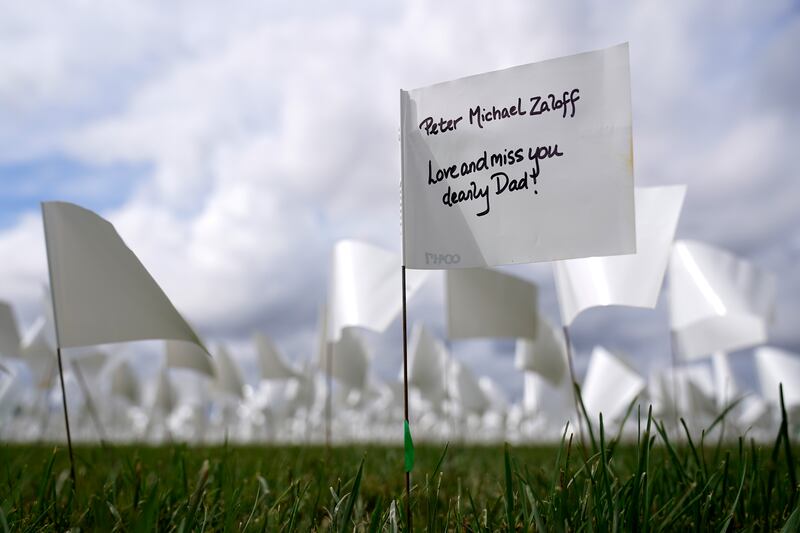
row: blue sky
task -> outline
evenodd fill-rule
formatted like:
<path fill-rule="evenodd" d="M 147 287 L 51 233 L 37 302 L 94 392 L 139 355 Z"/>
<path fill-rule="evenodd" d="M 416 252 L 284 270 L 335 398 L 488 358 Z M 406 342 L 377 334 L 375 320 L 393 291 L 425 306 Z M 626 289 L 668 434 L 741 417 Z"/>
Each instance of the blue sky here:
<path fill-rule="evenodd" d="M 115 2 L 107 4 L 27 2 L 0 6 L 0 290 L 0 298 L 13 302 L 23 324 L 30 324 L 39 312 L 41 284 L 46 278 L 37 203 L 46 198 L 74 201 L 108 217 L 188 318 L 210 339 L 231 342 L 240 360 L 250 361 L 249 334 L 256 329 L 270 334 L 295 361 L 310 355 L 318 303 L 323 301 L 331 246 L 339 238 L 359 238 L 399 251 L 398 198 L 398 90 L 601 47 L 630 42 L 636 183 L 640 185 L 687 183 L 689 188 L 677 236 L 706 241 L 739 253 L 779 277 L 779 298 L 772 338 L 775 344 L 800 352 L 795 318 L 800 312 L 800 183 L 796 147 L 800 132 L 800 70 L 795 67 L 800 44 L 800 16 L 795 2 L 727 2 L 725 6 L 688 0 L 666 3 L 621 2 L 481 3 L 411 1 L 389 7 L 363 2 L 293 6 L 241 4 L 235 8 L 207 2 Z M 663 298 L 657 310 L 597 309 L 580 316 L 573 330 L 581 368 L 595 342 L 626 351 L 643 373 L 668 363 L 666 303 Z M 521 386 L 507 342 L 457 343 L 457 355 L 517 395 Z M 442 281 L 436 277 L 411 306 L 411 320 L 421 319 L 443 334 Z M 400 331 L 395 325 L 385 336 L 370 339 L 379 353 L 375 371 L 385 377 L 397 375 Z M 509 269 L 540 284 L 542 311 L 556 322 L 558 316 L 552 277 L 545 264 Z M 744 374 L 748 370 L 749 353 L 734 357 Z"/>
<path fill-rule="evenodd" d="M 102 211 L 122 206 L 129 197 L 136 183 L 148 176 L 149 172 L 146 164 L 113 164 L 101 166 L 89 166 L 78 160 L 55 154 L 47 154 L 27 161 L 11 162 L 0 165 L 0 183 L 3 183 L 3 191 L 0 197 L 0 230 L 11 228 L 18 223 L 20 215 L 28 213 L 44 200 L 56 199 L 78 203 L 90 209 Z"/>

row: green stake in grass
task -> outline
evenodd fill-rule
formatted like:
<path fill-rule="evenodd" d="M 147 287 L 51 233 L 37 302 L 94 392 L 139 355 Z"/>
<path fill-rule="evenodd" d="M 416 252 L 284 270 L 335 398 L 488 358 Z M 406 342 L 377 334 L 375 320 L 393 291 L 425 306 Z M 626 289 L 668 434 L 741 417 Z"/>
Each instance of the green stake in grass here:
<path fill-rule="evenodd" d="M 415 455 L 413 443 L 409 425 L 407 419 L 404 422 L 404 456 L 405 472 L 411 472 L 413 468 L 415 460 Z"/>

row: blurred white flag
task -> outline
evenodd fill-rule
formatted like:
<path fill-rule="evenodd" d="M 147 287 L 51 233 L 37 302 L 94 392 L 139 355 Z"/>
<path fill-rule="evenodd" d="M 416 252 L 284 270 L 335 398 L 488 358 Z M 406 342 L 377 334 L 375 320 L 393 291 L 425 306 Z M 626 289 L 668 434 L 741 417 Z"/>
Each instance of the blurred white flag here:
<path fill-rule="evenodd" d="M 108 354 L 101 351 L 93 350 L 70 358 L 70 363 L 73 367 L 77 367 L 82 374 L 90 379 L 95 379 L 102 372 L 108 361 Z"/>
<path fill-rule="evenodd" d="M 770 403 L 776 406 L 780 406 L 779 384 L 783 385 L 784 402 L 787 408 L 800 405 L 800 354 L 794 353 L 768 346 L 758 348 L 755 352 L 755 359 L 762 396 Z"/>
<path fill-rule="evenodd" d="M 410 356 L 408 368 L 409 384 L 418 388 L 425 398 L 433 402 L 439 402 L 445 399 L 447 395 L 445 378 L 446 366 L 448 362 L 448 355 L 446 347 L 437 339 L 432 336 L 422 323 L 416 323 L 412 331 L 410 345 Z"/>
<path fill-rule="evenodd" d="M 328 341 L 335 341 L 340 338 L 343 328 L 356 326 L 382 333 L 401 311 L 402 305 L 401 274 L 401 259 L 398 255 L 367 243 L 351 240 L 344 240 L 336 243 L 333 253 L 329 288 L 326 331 Z M 407 271 L 407 297 L 411 298 L 427 277 L 428 273 L 421 271 Z"/>
<path fill-rule="evenodd" d="M 215 377 L 215 370 L 210 355 L 202 348 L 196 344 L 189 342 L 172 340 L 165 341 L 166 357 L 166 366 L 169 368 L 182 368 L 192 370 L 212 378 Z"/>
<path fill-rule="evenodd" d="M 192 342 L 204 348 L 200 340 L 130 249 L 125 244 L 111 224 L 94 213 L 76 205 L 62 202 L 44 202 L 42 207 L 48 262 L 56 323 L 56 330 L 59 347 L 64 348 L 149 339 L 174 339 Z"/>
<path fill-rule="evenodd" d="M 490 406 L 490 401 L 471 370 L 455 359 L 450 359 L 449 364 L 449 374 L 453 377 L 448 380 L 449 394 L 463 411 L 468 413 L 483 414 Z"/>
<path fill-rule="evenodd" d="M 111 394 L 120 397 L 127 399 L 130 404 L 137 405 L 141 402 L 139 380 L 127 361 L 121 359 L 113 368 L 111 374 Z"/>
<path fill-rule="evenodd" d="M 26 334 L 21 344 L 21 356 L 31 370 L 36 380 L 36 385 L 40 388 L 46 389 L 50 387 L 58 371 L 56 353 L 48 341 L 46 331 L 48 324 L 45 319 L 39 318 Z"/>
<path fill-rule="evenodd" d="M 541 374 L 525 371 L 524 376 L 524 391 L 522 403 L 524 410 L 530 414 L 537 414 L 553 424 L 557 428 L 566 421 L 574 418 L 575 410 L 573 387 L 571 381 L 566 379 L 556 384 L 546 379 Z"/>
<path fill-rule="evenodd" d="M 152 407 L 151 420 L 156 411 L 164 415 L 168 415 L 174 410 L 178 403 L 178 396 L 172 384 L 166 367 L 162 367 L 158 374 Z"/>
<path fill-rule="evenodd" d="M 583 386 L 581 390 L 582 398 L 588 414 L 595 424 L 601 412 L 604 418 L 604 424 L 622 417 L 631 403 L 646 387 L 646 380 L 627 363 L 604 348 L 597 345 L 592 352 Z"/>
<path fill-rule="evenodd" d="M 718 351 L 712 355 L 712 370 L 714 375 L 714 379 L 716 395 L 717 407 L 723 409 L 740 396 L 736 379 L 727 353 Z"/>
<path fill-rule="evenodd" d="M 257 332 L 254 337 L 257 351 L 258 363 L 261 375 L 261 379 L 268 380 L 283 380 L 295 378 L 299 378 L 301 374 L 286 363 L 280 353 L 269 338 Z"/>
<path fill-rule="evenodd" d="M 629 53 L 627 43 L 613 47 L 477 75 L 401 93 L 402 215 L 404 264 L 409 268 L 430 269 L 469 268 L 635 252 L 635 244 Z"/>
<path fill-rule="evenodd" d="M 764 343 L 767 339 L 767 328 L 772 319 L 775 297 L 775 280 L 773 276 L 759 269 L 751 263 L 739 258 L 728 252 L 703 243 L 690 241 L 678 241 L 674 244 L 670 260 L 670 318 L 676 352 L 685 359 L 705 356 L 717 351 L 732 351 Z"/>
<path fill-rule="evenodd" d="M 0 301 L 0 356 L 4 356 L 14 358 L 20 358 L 20 339 L 18 326 L 12 309 L 10 305 L 4 301 Z"/>
<path fill-rule="evenodd" d="M 323 352 L 319 367 L 326 375 L 330 367 L 332 377 L 347 388 L 363 390 L 367 383 L 367 374 L 369 363 L 369 359 L 366 347 L 353 328 L 348 327 L 342 330 L 339 340 L 333 343 L 330 350 Z M 327 357 L 331 357 L 330 365 L 329 367 Z"/>
<path fill-rule="evenodd" d="M 224 346 L 218 346 L 217 355 L 214 359 L 215 371 L 216 377 L 215 384 L 219 391 L 223 393 L 232 395 L 239 398 L 243 398 L 243 381 L 237 365 L 227 350 Z"/>
<path fill-rule="evenodd" d="M 537 285 L 523 279 L 490 269 L 463 269 L 446 271 L 447 327 L 449 339 L 489 337 L 502 337 L 535 339 L 537 332 Z"/>
<path fill-rule="evenodd" d="M 553 263 L 556 286 L 563 325 L 570 325 L 577 315 L 586 309 L 597 306 L 619 305 L 648 308 L 654 308 L 658 300 L 687 186 L 635 188 L 636 234 L 636 253 L 627 255 L 573 259 Z"/>
<path fill-rule="evenodd" d="M 659 415 L 663 417 L 685 416 L 690 412 L 695 422 L 702 421 L 704 417 L 718 414 L 715 392 L 714 381 L 711 370 L 707 365 L 699 364 L 691 364 L 675 367 L 663 368 L 657 371 L 650 383 L 649 395 Z"/>
<path fill-rule="evenodd" d="M 518 369 L 536 373 L 544 378 L 553 385 L 558 385 L 567 373 L 568 369 L 568 362 L 564 335 L 560 331 L 556 331 L 550 323 L 540 317 L 537 326 L 537 335 L 534 340 L 521 338 L 517 339 L 515 353 L 515 364 Z"/>

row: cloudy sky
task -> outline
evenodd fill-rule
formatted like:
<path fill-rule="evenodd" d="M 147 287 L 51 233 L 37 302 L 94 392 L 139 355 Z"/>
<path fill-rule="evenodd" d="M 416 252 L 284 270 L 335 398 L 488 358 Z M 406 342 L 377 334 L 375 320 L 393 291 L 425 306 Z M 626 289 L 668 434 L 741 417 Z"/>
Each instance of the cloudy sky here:
<path fill-rule="evenodd" d="M 3 3 L 0 9 L 0 298 L 13 302 L 22 325 L 30 324 L 39 312 L 42 287 L 47 275 L 38 202 L 56 199 L 76 202 L 109 218 L 182 312 L 207 338 L 234 343 L 244 363 L 250 358 L 246 341 L 254 329 L 271 335 L 292 360 L 309 356 L 318 307 L 324 299 L 331 246 L 340 238 L 359 238 L 399 252 L 399 91 L 477 73 L 630 42 L 634 120 L 635 180 L 640 185 L 688 183 L 689 190 L 677 236 L 707 241 L 738 253 L 779 276 L 777 318 L 772 331 L 772 343 L 800 352 L 800 270 L 800 163 L 796 155 L 800 130 L 800 68 L 800 7 L 792 1 L 707 3 L 690 0 L 667 2 L 325 2 L 277 3 L 32 1 Z M 655 311 L 598 308 L 578 318 L 574 330 L 580 368 L 595 342 L 626 351 L 644 373 L 667 363 L 669 351 L 666 301 Z M 512 396 L 522 388 L 508 343 L 458 342 L 455 356 L 499 380 Z M 443 333 L 442 282 L 437 274 L 412 305 L 410 320 L 426 320 L 439 334 Z M 401 361 L 398 324 L 382 337 L 373 339 L 376 374 L 395 377 Z M 509 270 L 539 282 L 542 312 L 557 321 L 557 307 L 550 268 L 530 264 Z M 746 371 L 748 353 L 734 356 L 740 371 Z"/>

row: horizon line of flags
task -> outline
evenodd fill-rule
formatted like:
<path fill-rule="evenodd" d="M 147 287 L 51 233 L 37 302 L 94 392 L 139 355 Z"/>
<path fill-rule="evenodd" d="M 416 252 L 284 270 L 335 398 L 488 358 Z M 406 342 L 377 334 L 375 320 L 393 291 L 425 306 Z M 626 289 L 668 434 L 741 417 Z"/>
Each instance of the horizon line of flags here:
<path fill-rule="evenodd" d="M 327 304 L 321 309 L 315 355 L 299 369 L 287 363 L 271 340 L 259 333 L 254 336 L 261 379 L 282 386 L 246 387 L 238 367 L 225 346 L 208 349 L 108 222 L 86 209 L 60 202 L 42 204 L 51 274 L 52 305 L 44 302 L 42 315 L 22 338 L 10 305 L 0 301 L 0 356 L 29 365 L 38 392 L 50 390 L 56 373 L 56 347 L 75 347 L 158 338 L 165 339 L 164 363 L 158 372 L 150 410 L 164 421 L 180 406 L 167 368 L 185 368 L 207 377 L 216 394 L 234 402 L 223 409 L 226 431 L 252 422 L 283 424 L 302 411 L 305 421 L 292 420 L 289 425 L 311 439 L 323 416 L 312 411 L 322 393 L 331 394 L 331 386 L 318 377 L 329 374 L 337 386 L 337 413 L 341 407 L 366 408 L 378 397 L 399 407 L 397 385 L 374 383 L 368 372 L 371 356 L 357 329 L 384 332 L 401 311 L 399 256 L 366 243 L 346 239 L 334 246 Z M 637 397 L 651 400 L 665 414 L 713 414 L 738 396 L 726 352 L 765 344 L 774 312 L 775 278 L 727 251 L 696 241 L 673 241 L 685 192 L 685 186 L 636 188 L 637 254 L 567 260 L 553 263 L 562 320 L 566 328 L 584 309 L 614 304 L 653 309 L 669 268 L 670 326 L 675 357 L 674 366 L 648 382 L 619 355 L 598 347 L 592 354 L 581 391 L 588 413 L 595 420 L 602 411 L 607 422 L 617 419 Z M 493 269 L 446 270 L 447 339 L 516 338 L 516 366 L 525 373 L 525 391 L 521 410 L 540 414 L 558 430 L 573 417 L 568 406 L 570 394 L 568 339 L 538 313 L 536 284 Z M 506 424 L 525 419 L 509 407 L 498 386 L 450 356 L 450 349 L 419 323 L 412 332 L 408 383 L 414 388 L 413 408 L 425 411 L 413 421 L 432 419 L 416 439 L 454 432 L 472 416 L 491 414 L 504 420 L 500 438 L 515 434 Z M 85 405 L 104 406 L 106 397 L 90 397 L 102 393 L 142 407 L 141 385 L 129 362 L 95 350 L 68 358 L 66 369 L 77 382 L 89 381 L 83 392 Z M 782 382 L 789 407 L 800 407 L 800 357 L 775 348 L 759 347 L 755 356 L 763 397 L 749 397 L 737 410 L 741 419 L 755 424 L 776 403 L 778 382 Z M 0 398 L 5 406 L 11 405 L 15 372 L 5 363 L 0 369 Z M 0 419 L 5 425 L 28 409 L 41 415 L 43 407 L 19 405 L 0 411 Z M 411 271 L 408 293 L 412 297 L 424 283 L 430 271 Z M 677 363 L 712 356 L 713 377 L 694 367 Z M 147 438 L 157 416 L 148 417 L 144 432 L 128 432 L 126 438 Z M 285 405 L 280 417 L 269 409 L 269 402 Z M 202 418 L 215 409 L 207 407 L 194 417 Z M 109 382 L 105 389 L 97 381 L 102 374 Z M 9 431 L 1 431 L 0 438 L 15 438 Z M 252 427 L 240 434 L 259 435 Z M 389 419 L 398 409 L 384 409 Z"/>

